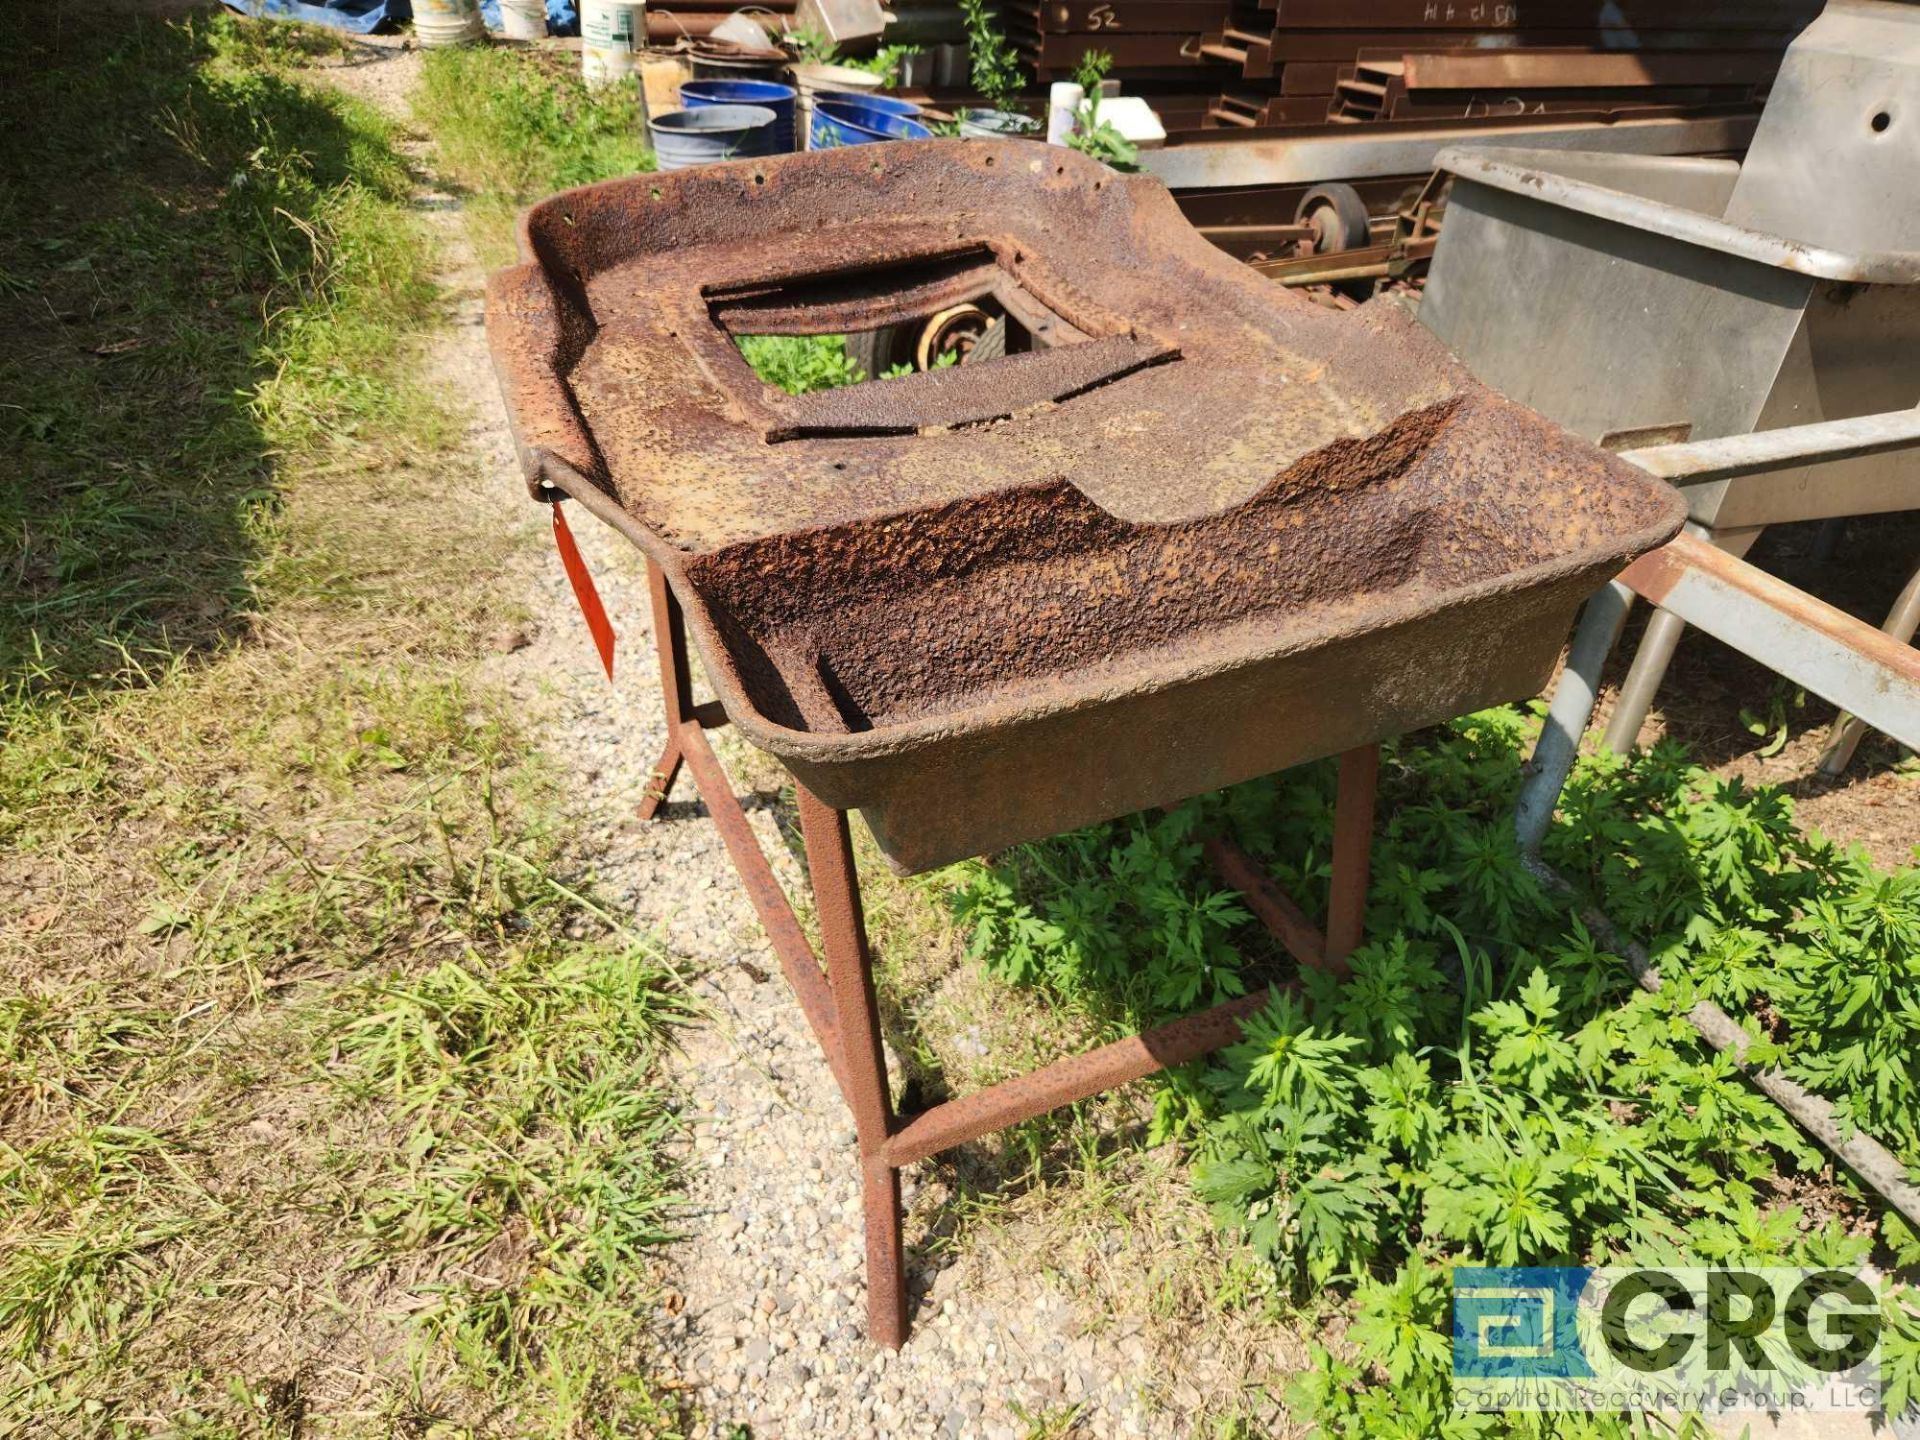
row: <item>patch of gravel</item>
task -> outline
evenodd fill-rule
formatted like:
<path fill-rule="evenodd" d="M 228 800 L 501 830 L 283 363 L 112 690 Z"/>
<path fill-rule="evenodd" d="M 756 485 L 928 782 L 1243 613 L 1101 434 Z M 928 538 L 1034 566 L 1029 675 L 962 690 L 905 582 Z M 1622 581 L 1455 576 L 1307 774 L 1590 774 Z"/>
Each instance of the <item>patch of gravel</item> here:
<path fill-rule="evenodd" d="M 576 508 L 569 518 L 619 636 L 615 682 L 604 679 L 547 536 L 548 513 L 526 499 L 485 348 L 482 281 L 460 223 L 458 199 L 427 182 L 418 203 L 443 235 L 453 322 L 433 341 L 427 362 L 434 387 L 468 409 L 468 465 L 450 467 L 462 503 L 482 508 L 527 541 L 511 573 L 474 577 L 499 592 L 503 620 L 483 674 L 514 697 L 565 779 L 596 892 L 681 956 L 710 1018 L 685 1030 L 672 1082 L 687 1099 L 685 1234 L 660 1257 L 666 1303 L 645 1321 L 661 1336 L 707 1434 L 730 1437 L 744 1423 L 758 1440 L 811 1435 L 1011 1439 L 1034 1433 L 1127 1436 L 1189 1435 L 1199 1413 L 1244 1407 L 1250 1370 L 1271 1378 L 1298 1364 L 1298 1345 L 1213 1316 L 1205 1332 L 1147 1313 L 1147 1263 L 1128 1249 L 1150 1230 L 1176 1261 L 1211 1245 L 1203 1220 L 1166 1240 L 1158 1212 L 1119 1235 L 1111 1212 L 1063 1237 L 1047 1194 L 953 1241 L 948 1170 L 920 1165 L 903 1175 L 915 1331 L 900 1354 L 866 1344 L 862 1233 L 853 1124 L 705 811 L 684 774 L 659 819 L 644 825 L 634 816 L 665 735 L 639 552 Z M 420 58 L 410 47 L 376 36 L 325 73 L 342 88 L 403 117 Z M 783 840 L 780 796 L 767 790 L 744 798 L 753 825 L 788 892 L 804 898 L 804 875 Z M 1150 1193 L 1186 1193 L 1177 1176 Z M 425 173 L 431 153 L 419 144 L 414 157 Z"/>

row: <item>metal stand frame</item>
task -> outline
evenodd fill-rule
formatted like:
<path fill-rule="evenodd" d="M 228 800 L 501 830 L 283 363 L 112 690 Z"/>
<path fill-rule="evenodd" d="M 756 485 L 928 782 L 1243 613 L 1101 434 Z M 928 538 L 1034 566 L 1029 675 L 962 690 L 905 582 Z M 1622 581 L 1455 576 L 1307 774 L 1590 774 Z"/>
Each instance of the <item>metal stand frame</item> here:
<path fill-rule="evenodd" d="M 1843 708 L 1838 740 L 1869 723 L 1910 745 L 1920 746 L 1920 653 L 1907 646 L 1920 579 L 1913 579 L 1883 630 L 1874 628 L 1758 570 L 1690 526 L 1687 532 L 1633 564 L 1589 601 L 1573 633 L 1567 659 L 1515 805 L 1515 833 L 1523 862 L 1554 892 L 1571 897 L 1574 888 L 1542 859 L 1540 852 L 1596 704 L 1600 675 L 1635 597 L 1646 599 L 1677 627 L 1691 623 Z M 1623 458 L 1675 482 L 1740 479 L 1803 465 L 1920 448 L 1920 409 L 1625 452 Z M 1920 1225 L 1920 1188 L 1908 1182 L 1906 1167 L 1874 1139 L 1840 1122 L 1832 1105 L 1774 1067 L 1749 1064 L 1750 1037 L 1712 1001 L 1700 999 L 1687 1012 L 1687 1020 L 1710 1046 L 1731 1056 L 1759 1089 L 1913 1224 Z M 1658 993 L 1664 982 L 1645 951 L 1595 908 L 1583 906 L 1579 915 L 1596 937 L 1626 958 L 1641 988 Z"/>
<path fill-rule="evenodd" d="M 1870 724 L 1911 746 L 1920 746 L 1920 656 L 1905 645 L 1918 578 L 1910 583 L 1882 631 L 1874 629 L 1756 569 L 1727 549 L 1710 544 L 1700 526 L 1688 525 L 1686 533 L 1634 564 L 1590 600 L 1579 621 L 1516 807 L 1517 834 L 1524 852 L 1537 855 L 1597 701 L 1600 676 L 1636 596 L 1654 603 L 1675 637 L 1689 623 L 1843 708 L 1850 722 L 1836 729 L 1830 757 L 1853 726 Z M 1920 408 L 1623 452 L 1620 457 L 1677 485 L 1732 481 L 1798 468 L 1920 449 Z M 1636 717 L 1625 736 L 1629 744 L 1640 726 Z"/>
<path fill-rule="evenodd" d="M 823 951 L 817 957 L 753 832 L 706 734 L 727 722 L 719 706 L 694 704 L 682 611 L 658 567 L 648 561 L 653 620 L 667 719 L 667 747 L 654 768 L 640 818 L 653 819 L 684 764 L 704 802 L 851 1112 L 858 1140 L 865 1233 L 869 1339 L 892 1349 L 904 1343 L 909 1327 L 899 1179 L 901 1168 L 983 1135 L 1212 1052 L 1240 1038 L 1240 1020 L 1265 1007 L 1272 990 L 1261 990 L 909 1115 L 896 1111 L 891 1098 L 848 816 L 797 785 L 801 829 Z M 1299 962 L 1346 974 L 1345 957 L 1362 938 L 1379 748 L 1370 744 L 1342 756 L 1336 809 L 1330 913 L 1324 936 L 1256 864 L 1230 840 L 1210 839 L 1205 848 L 1224 880 L 1247 895 L 1251 909 Z"/>
<path fill-rule="evenodd" d="M 1610 751 L 1624 756 L 1634 747 L 1667 670 L 1686 629 L 1686 622 L 1669 610 L 1658 609 L 1650 619 L 1619 692 L 1603 741 Z M 1737 559 L 1743 559 L 1765 529 L 1759 526 L 1736 530 L 1713 530 L 1689 522 L 1688 531 Z"/>

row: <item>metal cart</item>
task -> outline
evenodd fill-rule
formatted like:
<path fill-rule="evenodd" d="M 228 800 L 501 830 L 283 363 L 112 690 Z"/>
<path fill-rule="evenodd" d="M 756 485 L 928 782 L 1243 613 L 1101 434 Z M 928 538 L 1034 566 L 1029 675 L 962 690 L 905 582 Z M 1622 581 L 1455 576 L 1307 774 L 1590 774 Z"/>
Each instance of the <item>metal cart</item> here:
<path fill-rule="evenodd" d="M 1454 178 L 1444 231 L 1433 259 L 1421 317 L 1486 383 L 1614 450 L 1705 439 L 1909 409 L 1920 396 L 1920 172 L 1920 5 L 1882 0 L 1834 0 L 1791 47 L 1745 162 L 1456 147 L 1440 157 Z M 1785 464 L 1743 480 L 1676 475 L 1689 501 L 1690 531 L 1730 554 L 1742 556 L 1768 524 L 1920 509 L 1920 455 L 1886 452 L 1815 467 Z M 1616 751 L 1632 745 L 1686 622 L 1666 605 L 1647 630 L 1605 737 Z M 1905 642 L 1920 619 L 1920 574 L 1889 615 L 1885 630 Z M 1843 719 L 1823 763 L 1831 772 L 1843 767 L 1859 731 Z"/>

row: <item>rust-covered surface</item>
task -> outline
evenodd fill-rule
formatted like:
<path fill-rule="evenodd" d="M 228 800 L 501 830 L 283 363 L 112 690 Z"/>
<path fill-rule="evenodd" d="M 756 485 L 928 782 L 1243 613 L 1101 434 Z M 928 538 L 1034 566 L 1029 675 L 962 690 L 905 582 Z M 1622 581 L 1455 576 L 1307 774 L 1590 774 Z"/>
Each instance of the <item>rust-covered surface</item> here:
<path fill-rule="evenodd" d="M 605 183 L 544 201 L 522 222 L 523 263 L 492 278 L 489 335 L 530 482 L 571 493 L 636 539 L 665 568 L 728 716 L 832 806 L 861 809 L 893 863 L 913 870 L 1199 792 L 1538 690 L 1581 598 L 1627 561 L 1672 536 L 1685 514 L 1676 492 L 1482 388 L 1391 302 L 1340 315 L 1289 295 L 1214 249 L 1187 225 L 1157 181 L 1118 175 L 1058 147 L 951 141 L 855 147 Z M 1023 323 L 1037 348 L 1003 359 L 794 398 L 759 383 L 733 337 L 859 331 L 986 296 Z"/>

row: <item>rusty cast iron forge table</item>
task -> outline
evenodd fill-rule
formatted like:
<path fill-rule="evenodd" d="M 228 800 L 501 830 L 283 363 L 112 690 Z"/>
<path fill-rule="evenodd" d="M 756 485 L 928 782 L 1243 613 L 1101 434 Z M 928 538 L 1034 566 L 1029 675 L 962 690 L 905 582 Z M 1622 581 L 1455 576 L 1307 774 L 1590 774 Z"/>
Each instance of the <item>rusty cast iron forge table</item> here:
<path fill-rule="evenodd" d="M 619 180 L 551 197 L 522 217 L 519 264 L 491 277 L 489 338 L 530 488 L 545 502 L 572 497 L 646 552 L 669 731 L 645 813 L 688 767 L 853 1113 L 862 1172 L 871 1340 L 897 1347 L 907 1328 L 898 1175 L 907 1163 L 1228 1044 L 1268 995 L 1256 993 L 911 1115 L 891 1105 L 847 815 L 858 808 L 891 865 L 908 873 L 1192 796 L 1336 752 L 1342 759 L 1331 910 L 1324 935 L 1241 853 L 1215 840 L 1212 859 L 1299 961 L 1336 966 L 1360 938 L 1378 740 L 1542 690 L 1580 601 L 1683 523 L 1676 492 L 1478 385 L 1394 304 L 1339 315 L 1289 295 L 1203 241 L 1155 180 L 1116 174 L 1065 149 L 1022 143 L 922 142 L 866 146 Z M 955 312 L 965 305 L 1003 326 L 1004 357 L 794 397 L 762 384 L 740 355 L 738 336 L 857 333 Z M 824 956 L 817 959 L 749 827 L 707 734 L 730 722 L 792 771 Z M 687 637 L 692 637 L 719 702 L 695 703 Z"/>

